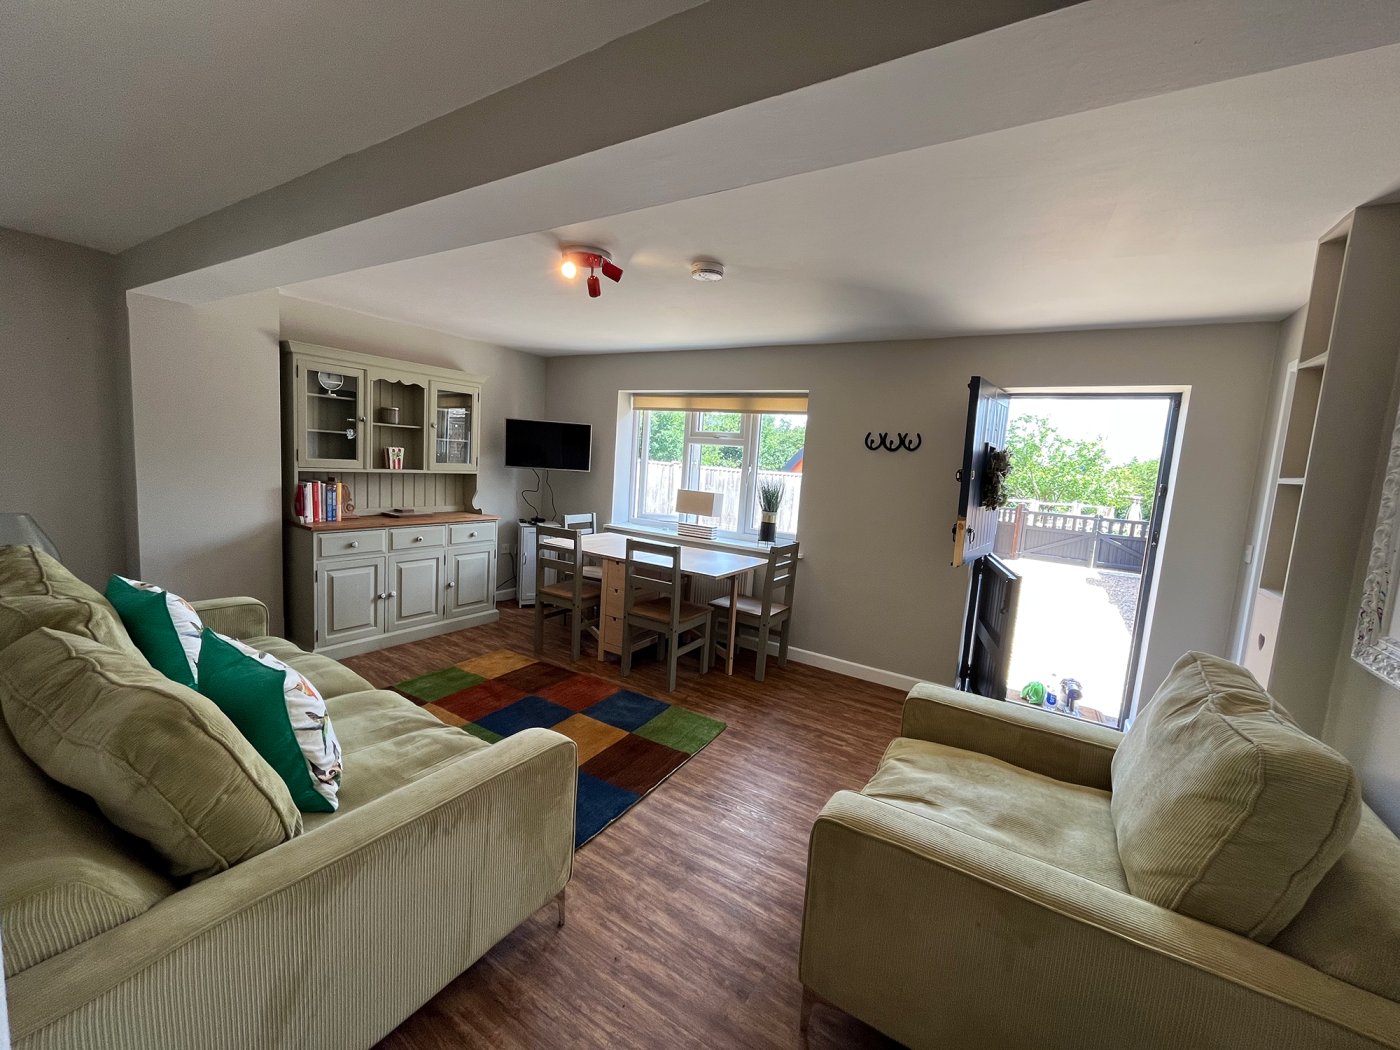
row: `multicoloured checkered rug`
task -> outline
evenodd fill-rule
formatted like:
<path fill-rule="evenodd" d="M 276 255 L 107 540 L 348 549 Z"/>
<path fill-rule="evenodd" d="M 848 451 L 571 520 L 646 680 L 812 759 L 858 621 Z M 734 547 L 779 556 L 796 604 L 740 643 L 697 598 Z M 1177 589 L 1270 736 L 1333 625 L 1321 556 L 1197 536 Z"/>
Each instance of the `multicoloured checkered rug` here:
<path fill-rule="evenodd" d="M 573 738 L 578 748 L 579 776 L 575 846 L 581 847 L 640 800 L 726 729 L 725 723 L 620 687 L 617 683 L 573 671 L 504 649 L 399 683 L 393 688 L 446 722 L 491 743 L 530 727 L 546 727 Z"/>

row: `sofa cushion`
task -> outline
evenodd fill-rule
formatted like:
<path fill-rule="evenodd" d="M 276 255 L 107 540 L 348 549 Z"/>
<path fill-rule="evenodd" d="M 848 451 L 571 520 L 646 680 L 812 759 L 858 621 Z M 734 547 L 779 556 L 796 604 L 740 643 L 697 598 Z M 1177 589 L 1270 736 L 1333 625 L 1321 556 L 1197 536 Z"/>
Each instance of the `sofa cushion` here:
<path fill-rule="evenodd" d="M 324 698 L 329 698 L 349 693 L 373 690 L 373 686 L 361 676 L 334 660 L 323 655 L 308 653 L 286 639 L 270 636 L 254 636 L 243 639 L 250 647 L 274 656 L 306 676 Z"/>
<path fill-rule="evenodd" d="M 92 797 L 110 821 L 154 846 L 176 876 L 206 877 L 290 839 L 301 830 L 300 816 L 283 783 L 211 701 L 173 682 L 145 664 L 92 641 L 45 629 L 30 634 L 0 653 L 0 708 L 19 746 L 50 777 Z"/>
<path fill-rule="evenodd" d="M 176 890 L 174 882 L 153 865 L 161 861 L 143 842 L 123 833 L 102 816 L 89 799 L 54 782 L 26 757 L 0 718 L 0 783 L 4 784 L 5 802 L 0 808 L 0 841 L 3 845 L 3 860 L 0 864 L 0 926 L 3 930 L 5 975 L 10 976 L 138 916 Z"/>
<path fill-rule="evenodd" d="M 345 770 L 339 791 L 339 809 L 336 814 L 306 813 L 304 820 L 308 833 L 406 785 L 417 781 L 439 769 L 491 746 L 460 729 L 446 725 L 431 714 L 398 694 L 379 689 L 327 698 L 327 705 L 341 744 Z"/>
<path fill-rule="evenodd" d="M 115 611 L 101 594 L 76 577 L 51 556 L 31 546 L 0 546 L 0 650 L 38 628 L 46 627 L 98 641 L 109 647 L 131 654 L 138 654 Z"/>
<path fill-rule="evenodd" d="M 1107 792 L 1055 780 L 988 756 L 928 741 L 899 737 L 889 746 L 876 773 L 862 793 L 1003 848 L 1126 893 L 1127 885 L 1118 857 Z"/>
<path fill-rule="evenodd" d="M 108 581 L 105 596 L 117 612 L 130 638 L 154 668 L 173 681 L 193 688 L 196 684 L 203 625 L 201 618 L 190 603 L 174 593 L 144 581 L 129 579 L 113 574 Z"/>
<path fill-rule="evenodd" d="M 1310 893 L 1345 850 L 1357 826 L 1361 804 L 1356 776 L 1342 755 L 1304 733 L 1243 668 L 1221 658 L 1192 652 L 1182 658 L 1127 733 L 1113 760 L 1112 812 L 1123 866 L 1133 894 L 1162 906 L 1267 943 L 1300 912 Z"/>
<path fill-rule="evenodd" d="M 1358 829 L 1346 851 L 1318 885 L 1296 918 L 1273 940 L 1270 946 L 1331 976 L 1396 1002 L 1400 1002 L 1400 890 L 1400 841 L 1369 808 L 1364 807 Z"/>
<path fill-rule="evenodd" d="M 336 810 L 338 786 L 342 771 L 341 750 L 323 699 L 307 678 L 277 658 L 205 628 L 199 660 L 199 691 L 214 701 L 285 783 L 295 803 L 302 812 L 328 812 Z"/>

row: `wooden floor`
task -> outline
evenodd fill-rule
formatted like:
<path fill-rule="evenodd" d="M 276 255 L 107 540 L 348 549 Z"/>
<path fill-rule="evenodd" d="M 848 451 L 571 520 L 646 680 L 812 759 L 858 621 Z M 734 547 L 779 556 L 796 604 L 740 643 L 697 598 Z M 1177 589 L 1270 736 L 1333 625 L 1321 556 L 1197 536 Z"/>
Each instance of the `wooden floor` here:
<path fill-rule="evenodd" d="M 705 1048 L 797 1048 L 800 988 L 796 975 L 808 835 L 816 814 L 835 790 L 862 787 L 898 728 L 901 692 L 794 663 L 781 670 L 771 658 L 765 683 L 752 681 L 752 653 L 742 653 L 732 679 L 717 671 L 701 677 L 692 656 L 683 657 L 676 693 L 665 694 L 665 667 L 649 660 L 636 666 L 628 687 L 724 720 L 728 729 L 654 792 L 578 852 L 569 889 L 567 926 L 558 930 L 551 907 L 528 920 L 384 1040 L 380 1050 L 441 1050 L 576 1047 Z M 347 659 L 346 663 L 379 687 L 503 647 L 530 654 L 533 612 L 510 603 L 501 606 L 501 622 Z M 819 1004 L 813 1014 L 809 1047 L 888 1047 L 896 1045 L 832 1007 Z M 545 660 L 570 665 L 567 635 L 558 618 L 547 626 Z M 587 650 L 574 669 L 620 679 L 616 662 L 600 663 Z"/>

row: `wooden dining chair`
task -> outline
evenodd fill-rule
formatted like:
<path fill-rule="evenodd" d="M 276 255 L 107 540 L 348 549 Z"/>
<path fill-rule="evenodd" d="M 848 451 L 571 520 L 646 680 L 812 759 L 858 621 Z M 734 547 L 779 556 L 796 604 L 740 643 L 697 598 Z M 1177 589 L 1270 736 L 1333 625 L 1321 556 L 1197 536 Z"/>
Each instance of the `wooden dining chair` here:
<path fill-rule="evenodd" d="M 594 511 L 562 515 L 562 523 L 565 528 L 572 529 L 583 535 L 588 535 L 597 533 L 597 517 Z M 588 579 L 601 582 L 603 575 L 603 567 L 585 553 L 584 577 Z"/>
<path fill-rule="evenodd" d="M 571 631 L 571 652 L 573 661 L 580 660 L 583 630 L 590 627 L 596 632 L 599 621 L 601 602 L 601 583 L 585 578 L 581 542 L 582 534 L 574 530 L 541 525 L 536 528 L 536 592 L 534 649 L 537 654 L 543 651 L 545 619 L 563 614 L 568 617 Z M 554 581 L 545 583 L 548 572 L 554 573 Z"/>
<path fill-rule="evenodd" d="M 678 657 L 693 650 L 699 649 L 702 675 L 708 670 L 711 636 L 712 611 L 708 606 L 692 604 L 683 600 L 683 584 L 680 568 L 680 547 L 628 539 L 626 549 L 623 603 L 622 676 L 630 675 L 633 646 L 633 629 L 638 628 L 660 635 L 666 644 L 668 669 L 668 691 L 675 691 Z M 699 637 L 682 644 L 682 635 L 699 631 Z"/>
<path fill-rule="evenodd" d="M 764 582 L 760 597 L 739 596 L 737 609 L 731 609 L 730 596 L 715 598 L 709 604 L 715 611 L 710 660 L 717 651 L 728 657 L 726 647 L 720 644 L 720 638 L 727 641 L 729 618 L 737 615 L 736 648 L 752 648 L 756 651 L 755 681 L 764 681 L 770 636 L 773 631 L 779 631 L 778 663 L 786 667 L 790 636 L 793 596 L 798 565 L 799 543 L 795 543 L 770 548 Z"/>

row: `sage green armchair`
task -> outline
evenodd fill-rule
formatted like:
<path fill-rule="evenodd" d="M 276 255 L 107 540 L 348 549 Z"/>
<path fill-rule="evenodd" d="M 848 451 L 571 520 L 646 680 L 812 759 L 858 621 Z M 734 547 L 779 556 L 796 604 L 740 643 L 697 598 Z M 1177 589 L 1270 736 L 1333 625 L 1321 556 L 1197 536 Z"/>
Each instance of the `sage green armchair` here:
<path fill-rule="evenodd" d="M 1400 1001 L 1321 971 L 1280 949 L 1305 939 L 1287 929 L 1270 946 L 1150 903 L 1130 893 L 1118 856 L 1110 807 L 1113 758 L 1120 734 L 1058 715 L 925 684 L 914 688 L 904 706 L 902 731 L 863 792 L 839 791 L 822 811 L 812 831 L 800 958 L 804 1032 L 815 1004 L 835 1005 L 912 1048 L 1073 1047 L 1077 1050 L 1168 1047 L 1292 1050 L 1400 1048 Z M 1383 886 L 1400 886 L 1396 855 L 1394 838 L 1368 810 L 1347 855 Z M 1349 953 L 1367 953 L 1366 931 L 1330 922 L 1307 932 L 1316 951 L 1318 939 L 1352 937 Z M 1350 892 L 1341 874 L 1323 879 L 1313 897 Z M 1380 978 L 1388 992 L 1400 966 Z"/>

